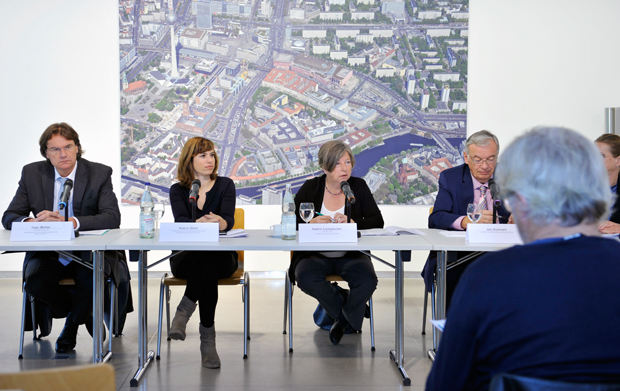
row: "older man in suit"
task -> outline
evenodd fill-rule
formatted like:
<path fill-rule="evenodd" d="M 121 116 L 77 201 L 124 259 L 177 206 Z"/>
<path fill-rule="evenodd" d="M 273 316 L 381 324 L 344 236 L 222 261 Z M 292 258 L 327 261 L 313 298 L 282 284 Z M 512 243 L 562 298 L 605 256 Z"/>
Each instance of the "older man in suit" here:
<path fill-rule="evenodd" d="M 72 222 L 75 230 L 92 230 L 118 228 L 120 224 L 120 213 L 111 180 L 112 169 L 104 165 L 91 162 L 81 157 L 83 152 L 77 132 L 66 123 L 59 123 L 48 126 L 39 139 L 40 153 L 46 160 L 29 164 L 24 167 L 16 194 L 2 217 L 3 226 L 10 230 L 14 222 L 42 222 L 65 221 L 64 213 L 69 213 L 68 221 Z M 62 353 L 72 350 L 75 346 L 78 326 L 85 323 L 91 335 L 92 319 L 92 271 L 54 252 L 37 252 L 26 252 L 24 264 L 25 289 L 31 295 L 48 306 L 53 316 L 57 318 L 67 317 L 65 326 L 56 343 L 56 351 Z M 58 210 L 59 200 L 64 182 L 72 178 L 75 188 L 63 213 Z M 110 257 L 107 253 L 106 271 L 116 274 L 120 255 Z M 59 280 L 71 277 L 76 282 L 74 295 L 58 284 Z M 90 251 L 79 254 L 85 262 L 90 262 Z"/>
<path fill-rule="evenodd" d="M 465 164 L 443 171 L 440 175 L 438 192 L 432 213 L 429 217 L 429 228 L 434 228 L 448 230 L 465 230 L 471 222 L 467 216 L 467 205 L 473 203 L 483 206 L 482 216 L 478 223 L 488 224 L 493 223 L 493 200 L 490 188 L 489 181 L 493 176 L 499 152 L 499 143 L 495 135 L 488 131 L 482 130 L 471 135 L 466 142 L 464 154 Z M 428 291 L 430 291 L 433 283 L 437 259 L 437 252 L 431 252 L 428 258 L 422 273 Z M 449 303 L 454 288 L 467 264 L 465 263 L 451 270 L 447 275 L 447 303 Z M 499 218 L 497 222 L 507 223 L 509 213 L 501 204 L 497 210 Z M 459 252 L 455 258 L 461 258 L 471 253 Z M 457 259 L 450 259 L 451 263 Z"/>

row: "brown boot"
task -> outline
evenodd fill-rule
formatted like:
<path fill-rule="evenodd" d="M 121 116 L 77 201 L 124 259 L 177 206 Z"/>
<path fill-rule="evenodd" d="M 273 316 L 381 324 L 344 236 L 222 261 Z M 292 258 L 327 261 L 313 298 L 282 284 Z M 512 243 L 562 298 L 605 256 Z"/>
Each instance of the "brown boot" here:
<path fill-rule="evenodd" d="M 193 302 L 184 295 L 177 308 L 175 315 L 172 321 L 171 327 L 169 332 L 169 336 L 171 339 L 184 341 L 186 337 L 186 326 L 189 320 L 195 309 L 197 304 Z"/>
<path fill-rule="evenodd" d="M 219 368 L 221 365 L 220 359 L 217 353 L 216 348 L 216 344 L 215 339 L 216 335 L 214 325 L 208 328 L 204 327 L 200 323 L 199 327 L 200 339 L 200 348 L 202 359 L 202 366 L 206 368 Z"/>

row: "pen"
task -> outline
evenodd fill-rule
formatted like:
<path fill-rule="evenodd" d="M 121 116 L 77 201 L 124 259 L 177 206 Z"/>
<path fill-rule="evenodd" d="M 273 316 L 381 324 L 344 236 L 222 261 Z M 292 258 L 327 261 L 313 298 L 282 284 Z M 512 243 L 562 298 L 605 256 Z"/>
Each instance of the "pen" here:
<path fill-rule="evenodd" d="M 315 215 L 321 216 L 325 216 L 325 215 L 319 212 L 314 212 L 317 214 Z M 333 223 L 335 223 L 335 220 L 334 219 L 330 217 L 330 221 Z"/>

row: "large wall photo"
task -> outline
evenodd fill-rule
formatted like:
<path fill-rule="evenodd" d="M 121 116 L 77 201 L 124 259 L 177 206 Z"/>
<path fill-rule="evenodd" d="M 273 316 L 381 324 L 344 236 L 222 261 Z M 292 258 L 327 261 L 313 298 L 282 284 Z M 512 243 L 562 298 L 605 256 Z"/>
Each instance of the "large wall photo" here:
<path fill-rule="evenodd" d="M 237 204 L 279 204 L 286 184 L 291 182 L 294 193 L 309 176 L 321 175 L 317 155 L 321 144 L 336 138 L 350 145 L 357 160 L 353 175 L 365 178 L 378 204 L 433 205 L 440 171 L 462 163 L 462 146 L 467 124 L 468 1 L 284 0 L 119 0 L 121 151 L 122 202 L 129 205 L 139 203 L 145 183 L 150 182 L 159 202 L 167 202 L 169 187 L 174 183 L 178 158 L 185 140 L 199 135 L 215 142 L 220 161 L 219 174 L 234 179 L 237 190 Z"/>

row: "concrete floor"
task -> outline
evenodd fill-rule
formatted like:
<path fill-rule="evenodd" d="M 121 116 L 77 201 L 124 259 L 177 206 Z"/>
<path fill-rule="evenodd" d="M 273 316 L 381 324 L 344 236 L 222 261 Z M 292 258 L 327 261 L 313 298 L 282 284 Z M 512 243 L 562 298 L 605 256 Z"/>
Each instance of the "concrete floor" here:
<path fill-rule="evenodd" d="M 394 348 L 394 279 L 381 277 L 374 298 L 376 352 L 371 351 L 369 323 L 366 319 L 362 334 L 345 335 L 338 346 L 330 344 L 327 331 L 319 329 L 313 324 L 312 315 L 317 302 L 297 289 L 294 295 L 294 353 L 288 353 L 288 335 L 282 335 L 284 287 L 284 279 L 263 279 L 254 277 L 251 281 L 251 338 L 247 360 L 243 360 L 243 304 L 241 300 L 241 287 L 226 286 L 220 287 L 220 296 L 216 316 L 217 347 L 223 366 L 217 370 L 201 368 L 200 360 L 197 311 L 189 322 L 186 341 L 167 341 L 163 338 L 161 360 L 153 362 L 137 388 L 130 388 L 130 381 L 137 368 L 138 337 L 137 332 L 138 317 L 135 312 L 128 315 L 123 336 L 113 340 L 113 356 L 110 362 L 116 370 L 117 389 L 164 390 L 223 390 L 232 391 L 251 390 L 255 391 L 280 390 L 409 390 L 414 391 L 423 390 L 431 365 L 425 353 L 432 345 L 432 335 L 421 336 L 421 324 L 423 305 L 423 280 L 417 278 L 405 279 L 405 368 L 411 380 L 411 387 L 403 387 L 398 371 L 389 358 L 389 351 Z M 0 373 L 90 363 L 92 359 L 92 341 L 84 326 L 80 327 L 76 352 L 62 355 L 55 353 L 54 346 L 65 319 L 55 320 L 51 335 L 39 341 L 32 341 L 32 333 L 26 333 L 24 360 L 18 360 L 19 334 L 22 295 L 20 278 L 0 278 L 0 313 L 4 316 L 0 323 Z M 150 338 L 149 349 L 156 350 L 159 278 L 150 278 L 148 293 L 149 310 L 148 325 Z M 172 312 L 183 294 L 183 287 L 172 287 Z M 137 280 L 133 279 L 134 304 L 137 308 Z"/>

